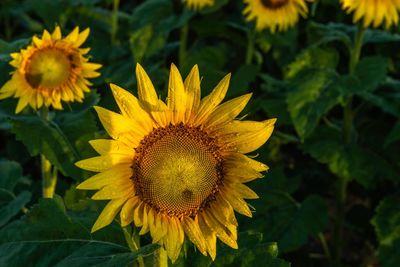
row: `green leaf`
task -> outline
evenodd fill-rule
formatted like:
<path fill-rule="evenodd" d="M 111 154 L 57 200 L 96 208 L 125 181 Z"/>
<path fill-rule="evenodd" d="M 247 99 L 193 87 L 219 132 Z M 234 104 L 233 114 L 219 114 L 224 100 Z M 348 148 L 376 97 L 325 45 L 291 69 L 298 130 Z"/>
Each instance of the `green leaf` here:
<path fill-rule="evenodd" d="M 381 245 L 379 248 L 378 253 L 380 261 L 382 267 L 397 267 L 399 266 L 400 258 L 400 253 L 399 255 L 400 247 L 400 239 L 396 239 L 393 243 L 393 244 L 389 246 L 387 245 Z"/>
<path fill-rule="evenodd" d="M 396 195 L 393 195 L 388 197 L 381 201 L 379 205 L 376 209 L 376 214 L 371 222 L 375 228 L 377 235 L 380 244 L 388 245 L 392 244 L 395 239 L 400 239 L 400 211 L 399 206 L 400 200 L 400 196 Z"/>
<path fill-rule="evenodd" d="M 25 205 L 30 201 L 31 197 L 32 196 L 30 192 L 24 191 L 8 203 L 0 208 L 0 227 L 1 227 L 9 222 L 14 216 L 18 214 Z"/>
<path fill-rule="evenodd" d="M 74 164 L 79 158 L 79 157 L 68 139 L 56 123 L 46 121 L 36 116 L 16 116 L 12 118 L 12 132 L 16 135 L 16 139 L 24 143 L 32 157 L 43 153 L 47 159 L 59 170 L 65 175 L 78 179 L 80 178 L 82 171 L 77 168 Z"/>
<path fill-rule="evenodd" d="M 338 63 L 339 59 L 338 53 L 333 49 L 311 48 L 304 51 L 296 57 L 295 61 L 286 66 L 284 70 L 285 79 L 290 79 L 294 78 L 302 71 L 306 69 L 331 69 L 331 70 L 335 69 Z"/>
<path fill-rule="evenodd" d="M 376 213 L 374 217 L 371 222 L 375 229 L 378 238 L 379 244 L 379 258 L 383 267 L 396 267 L 400 261 L 400 258 L 398 252 L 400 248 L 400 208 L 399 210 L 400 196 L 398 195 L 391 195 L 382 200 L 378 207 L 376 209 Z"/>
<path fill-rule="evenodd" d="M 292 217 L 288 221 L 284 222 L 285 226 L 285 230 L 281 234 L 281 235 L 277 241 L 282 251 L 286 251 L 293 250 L 308 242 L 308 236 L 316 236 L 318 232 L 323 231 L 326 226 L 328 221 L 328 217 L 327 208 L 325 201 L 322 197 L 311 195 L 306 198 L 296 212 L 292 214 Z"/>
<path fill-rule="evenodd" d="M 352 41 L 350 36 L 353 36 L 354 30 L 355 32 L 355 27 L 344 24 L 338 23 L 334 23 L 322 24 L 314 22 L 311 22 L 308 30 L 310 38 L 315 46 L 323 45 L 331 42 L 338 41 L 344 43 L 349 51 L 352 46 Z"/>
<path fill-rule="evenodd" d="M 145 1 L 134 9 L 131 17 L 132 19 L 132 23 L 135 27 L 140 28 L 150 24 L 156 24 L 161 21 L 170 16 L 172 12 L 172 5 L 171 1 L 165 0 L 149 0 Z"/>
<path fill-rule="evenodd" d="M 223 247 L 218 255 L 212 266 L 237 266 L 248 267 L 255 266 L 278 267 L 291 267 L 290 263 L 278 258 L 278 247 L 275 242 L 267 243 L 262 243 L 262 235 L 258 233 L 247 232 L 245 233 L 240 233 L 238 238 L 239 242 L 239 249 L 234 251 L 230 248 Z"/>
<path fill-rule="evenodd" d="M 229 90 L 228 91 L 227 96 L 228 100 L 230 98 L 239 96 L 245 93 L 250 91 L 250 92 L 254 90 L 256 88 L 250 88 L 250 84 L 255 81 L 257 77 L 260 70 L 260 66 L 254 65 L 242 65 L 237 71 L 237 72 L 232 75 L 232 79 Z"/>
<path fill-rule="evenodd" d="M 341 101 L 340 93 L 341 89 L 338 83 L 338 77 L 337 73 L 331 70 L 310 70 L 301 71 L 290 83 L 293 88 L 293 91 L 289 92 L 287 100 L 288 110 L 291 116 L 296 131 L 302 140 L 308 137 L 314 130 L 318 124 L 319 120 L 332 108 Z"/>
<path fill-rule="evenodd" d="M 385 147 L 399 140 L 400 140 L 400 120 L 398 121 L 397 121 L 395 125 L 394 125 L 392 129 L 386 138 L 385 143 Z"/>
<path fill-rule="evenodd" d="M 206 257 L 197 254 L 194 258 L 189 258 L 185 261 L 191 265 L 200 267 L 203 266 L 234 266 L 249 267 L 253 266 L 278 267 L 291 267 L 290 263 L 279 258 L 278 257 L 278 247 L 276 242 L 265 242 L 261 233 L 252 231 L 240 232 L 238 236 L 239 249 L 233 250 L 225 245 L 217 248 L 217 257 L 213 263 L 209 257 Z"/>
<path fill-rule="evenodd" d="M 328 166 L 331 172 L 350 181 L 350 180 L 354 180 L 366 187 L 369 187 L 379 180 L 386 179 L 398 180 L 398 175 L 396 175 L 396 167 L 394 167 L 383 157 L 371 150 L 366 146 L 358 145 L 354 143 L 344 145 L 341 137 L 341 133 L 336 130 L 321 126 L 317 129 L 313 135 L 308 138 L 302 146 L 302 149 L 318 161 Z"/>
<path fill-rule="evenodd" d="M 76 266 L 80 266 L 84 267 L 89 266 L 126 266 L 132 263 L 137 257 L 151 254 L 160 246 L 156 244 L 147 245 L 134 252 L 130 252 L 128 248 L 112 243 L 93 240 L 65 239 L 63 240 L 33 241 L 24 241 L 7 243 L 0 245 L 0 266 L 20 266 L 29 265 L 41 267 L 48 266 L 67 267 Z"/>
<path fill-rule="evenodd" d="M 142 28 L 139 29 L 131 34 L 130 37 L 129 41 L 134 58 L 136 62 L 142 62 L 142 60 L 146 53 L 153 35 L 153 29 L 152 25 L 147 25 Z"/>
<path fill-rule="evenodd" d="M 261 192 L 260 198 L 263 199 L 262 203 L 255 203 L 256 212 L 251 224 L 252 229 L 263 232 L 264 241 L 277 241 L 280 251 L 285 252 L 296 250 L 308 242 L 310 236 L 315 236 L 326 228 L 328 221 L 328 212 L 326 203 L 322 197 L 315 195 L 309 195 L 301 204 L 292 198 L 288 192 L 274 187 L 265 186 Z"/>
<path fill-rule="evenodd" d="M 392 42 L 396 42 L 400 41 L 400 35 L 396 33 L 392 33 L 385 30 L 373 29 L 367 29 L 364 34 L 364 38 L 363 43 L 365 44 L 369 43 L 374 44 L 387 43 Z"/>
<path fill-rule="evenodd" d="M 68 2 L 69 1 L 57 0 L 27 0 L 25 5 L 31 9 L 42 19 L 43 19 L 48 27 L 52 27 L 48 30 L 52 30 L 54 26 L 54 22 L 59 21 L 61 14 L 67 10 Z"/>
<path fill-rule="evenodd" d="M 356 66 L 354 74 L 348 77 L 343 78 L 345 82 L 344 86 L 345 93 L 350 94 L 355 94 L 365 92 L 372 92 L 377 89 L 380 84 L 384 82 L 387 76 L 388 62 L 385 58 L 378 56 L 371 57 L 366 57 L 361 60 Z"/>
<path fill-rule="evenodd" d="M 38 204 L 35 205 L 19 220 L 11 222 L 0 230 L 0 243 L 15 241 L 40 240 L 72 238 L 81 238 L 88 239 L 90 238 L 89 229 L 84 228 L 82 225 L 72 220 L 67 214 L 62 200 L 57 196 L 53 199 L 40 199 Z"/>
<path fill-rule="evenodd" d="M 4 160 L 0 160 L 0 188 L 6 189 L 7 190 L 11 192 L 13 191 L 16 185 L 24 179 L 25 179 L 22 174 L 22 169 L 19 163 L 12 161 Z"/>
<path fill-rule="evenodd" d="M 396 117 L 400 117 L 400 96 L 397 92 L 384 94 L 383 95 L 380 91 L 379 94 L 375 93 L 365 92 L 363 92 L 359 94 L 363 99 L 374 105 L 378 107 L 385 112 L 392 115 Z"/>

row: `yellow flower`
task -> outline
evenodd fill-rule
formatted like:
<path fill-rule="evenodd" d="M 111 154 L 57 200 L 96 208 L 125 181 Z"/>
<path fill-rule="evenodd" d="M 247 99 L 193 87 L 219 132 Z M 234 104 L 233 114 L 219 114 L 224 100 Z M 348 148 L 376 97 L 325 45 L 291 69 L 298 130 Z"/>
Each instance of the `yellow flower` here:
<path fill-rule="evenodd" d="M 16 113 L 22 111 L 28 104 L 35 110 L 44 106 L 48 107 L 51 106 L 56 109 L 62 109 L 61 100 L 68 102 L 76 101 L 81 102 L 84 98 L 84 92 L 89 92 L 89 86 L 92 84 L 86 79 L 96 77 L 100 75 L 96 70 L 100 68 L 101 64 L 89 63 L 85 54 L 89 53 L 90 48 L 80 48 L 89 35 L 89 29 L 79 32 L 78 26 L 67 36 L 63 39 L 60 28 L 57 26 L 52 34 L 45 29 L 41 39 L 33 35 L 31 44 L 20 52 L 11 54 L 12 59 L 10 63 L 15 69 L 10 80 L 0 89 L 0 99 L 7 98 L 13 96 L 19 99 L 16 109 Z"/>
<path fill-rule="evenodd" d="M 371 25 L 376 28 L 383 24 L 384 24 L 387 29 L 398 24 L 399 20 L 400 2 L 399 0 L 341 0 L 342 8 L 349 13 L 354 12 L 353 18 L 353 22 L 355 23 L 363 19 L 363 26 L 367 27 Z"/>
<path fill-rule="evenodd" d="M 246 15 L 246 20 L 249 21 L 256 20 L 256 30 L 261 31 L 267 28 L 273 33 L 277 31 L 285 31 L 289 28 L 295 25 L 298 21 L 300 15 L 306 17 L 308 13 L 308 8 L 305 0 L 243 0 L 247 5 L 243 12 L 244 15 Z"/>
<path fill-rule="evenodd" d="M 195 10 L 199 10 L 207 6 L 211 6 L 214 5 L 214 1 L 216 0 L 182 0 L 182 1 L 185 5 L 187 8 Z"/>
<path fill-rule="evenodd" d="M 170 72 L 167 103 L 160 100 L 150 79 L 141 66 L 137 64 L 136 73 L 138 84 L 138 98 L 118 86 L 111 84 L 112 92 L 122 114 L 116 113 L 100 107 L 95 107 L 101 122 L 112 139 L 100 139 L 89 142 L 100 156 L 83 160 L 76 163 L 79 168 L 99 173 L 78 185 L 77 189 L 98 190 L 92 198 L 98 200 L 110 200 L 93 226 L 92 232 L 104 227 L 111 223 L 118 212 L 120 212 L 121 225 L 126 226 L 133 221 L 136 226 L 141 228 L 140 234 L 151 233 L 153 243 L 159 242 L 163 245 L 172 261 L 176 261 L 186 235 L 204 255 L 208 254 L 214 259 L 216 255 L 216 237 L 233 248 L 237 248 L 237 223 L 234 210 L 251 218 L 252 213 L 244 199 L 251 199 L 259 197 L 243 183 L 262 177 L 260 172 L 268 170 L 267 166 L 244 155 L 257 149 L 267 141 L 273 130 L 276 118 L 260 122 L 235 120 L 250 99 L 250 93 L 221 104 L 229 86 L 230 74 L 223 78 L 210 95 L 200 100 L 200 78 L 197 65 L 193 67 L 187 78 L 183 81 L 178 69 L 172 64 Z"/>

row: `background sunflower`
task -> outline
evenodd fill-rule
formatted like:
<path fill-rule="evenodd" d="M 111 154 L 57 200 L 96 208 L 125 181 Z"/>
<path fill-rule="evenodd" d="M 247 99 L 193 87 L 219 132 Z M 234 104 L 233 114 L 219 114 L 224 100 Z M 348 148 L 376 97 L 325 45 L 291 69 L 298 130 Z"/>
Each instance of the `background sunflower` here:
<path fill-rule="evenodd" d="M 85 55 L 89 52 L 90 48 L 80 48 L 87 38 L 89 34 L 89 28 L 80 33 L 78 26 L 68 35 L 62 39 L 61 29 L 57 26 L 51 35 L 47 30 L 43 31 L 42 37 L 33 36 L 31 44 L 17 53 L 11 53 L 12 60 L 10 63 L 15 69 L 10 80 L 0 89 L 0 99 L 11 97 L 19 98 L 18 104 L 16 108 L 16 113 L 21 112 L 28 104 L 35 110 L 43 106 L 47 107 L 51 106 L 56 109 L 62 109 L 61 100 L 67 102 L 82 102 L 85 92 L 89 92 L 89 86 L 92 84 L 86 79 L 97 77 L 101 74 L 96 71 L 102 66 L 99 64 L 89 63 Z"/>
<path fill-rule="evenodd" d="M 376 28 L 382 25 L 384 25 L 387 29 L 393 26 L 397 26 L 399 21 L 400 3 L 399 1 L 393 0 L 374 1 L 368 0 L 341 0 L 342 8 L 349 13 L 353 13 L 353 22 L 355 23 L 361 21 L 363 26 L 366 27 L 372 26 Z"/>
<path fill-rule="evenodd" d="M 244 0 L 246 6 L 242 13 L 246 16 L 246 21 L 251 21 L 255 20 L 256 30 L 259 31 L 266 29 L 268 29 L 272 32 L 279 31 L 285 31 L 289 28 L 295 25 L 299 20 L 300 16 L 306 17 L 308 13 L 308 8 L 305 0 Z"/>

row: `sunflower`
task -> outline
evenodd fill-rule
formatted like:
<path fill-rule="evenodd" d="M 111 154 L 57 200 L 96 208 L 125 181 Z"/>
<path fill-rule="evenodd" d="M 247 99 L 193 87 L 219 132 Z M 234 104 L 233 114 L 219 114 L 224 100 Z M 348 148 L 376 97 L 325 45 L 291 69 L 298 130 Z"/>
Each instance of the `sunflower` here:
<path fill-rule="evenodd" d="M 221 104 L 229 85 L 230 75 L 225 76 L 208 96 L 200 100 L 200 80 L 198 67 L 194 66 L 184 82 L 177 68 L 172 64 L 170 72 L 167 103 L 159 99 L 150 79 L 141 66 L 137 64 L 136 73 L 138 84 L 138 98 L 118 86 L 111 84 L 111 90 L 122 114 L 99 107 L 94 107 L 101 122 L 112 139 L 100 139 L 89 142 L 100 155 L 75 163 L 80 168 L 99 173 L 78 185 L 77 189 L 98 190 L 92 198 L 96 200 L 110 200 L 93 226 L 92 233 L 110 224 L 119 211 L 121 226 L 127 226 L 133 221 L 137 227 L 141 227 L 140 234 L 151 233 L 153 243 L 160 242 L 173 262 L 177 258 L 186 235 L 204 255 L 208 254 L 214 259 L 216 255 L 216 238 L 233 248 L 237 248 L 237 223 L 234 210 L 251 218 L 252 213 L 244 199 L 253 199 L 258 197 L 245 183 L 263 176 L 259 173 L 268 169 L 266 165 L 244 155 L 257 149 L 267 141 L 273 131 L 275 119 L 266 120 L 261 122 L 240 120 L 234 120 L 249 101 L 251 94 L 235 98 L 225 103 Z"/>
<path fill-rule="evenodd" d="M 247 5 L 243 12 L 246 17 L 246 20 L 249 21 L 256 20 L 256 30 L 261 31 L 268 27 L 272 33 L 278 31 L 285 31 L 289 28 L 295 25 L 298 21 L 300 15 L 306 17 L 308 13 L 308 8 L 305 0 L 243 0 Z"/>
<path fill-rule="evenodd" d="M 355 23 L 363 19 L 363 25 L 365 28 L 371 25 L 376 28 L 385 23 L 385 28 L 387 29 L 394 25 L 397 25 L 399 21 L 400 1 L 398 0 L 378 0 L 380 1 L 372 0 L 341 0 L 342 8 L 349 13 L 354 12 L 353 21 Z"/>
<path fill-rule="evenodd" d="M 87 38 L 89 34 L 89 29 L 79 32 L 78 26 L 66 37 L 62 38 L 60 27 L 57 26 L 51 34 L 45 29 L 41 38 L 34 36 L 30 45 L 18 53 L 11 53 L 12 60 L 9 62 L 15 69 L 10 80 L 0 89 L 0 99 L 7 98 L 13 96 L 19 99 L 16 109 L 16 113 L 20 112 L 29 104 L 35 111 L 43 106 L 47 107 L 51 106 L 56 109 L 62 109 L 61 100 L 68 102 L 76 101 L 81 102 L 84 98 L 84 92 L 89 92 L 89 86 L 92 84 L 86 79 L 96 77 L 100 75 L 96 70 L 100 68 L 101 64 L 89 63 L 85 54 L 89 53 L 90 48 L 80 48 Z"/>
<path fill-rule="evenodd" d="M 211 6 L 214 5 L 214 1 L 216 0 L 182 0 L 182 1 L 185 5 L 187 8 L 195 10 L 199 10 L 207 6 Z"/>

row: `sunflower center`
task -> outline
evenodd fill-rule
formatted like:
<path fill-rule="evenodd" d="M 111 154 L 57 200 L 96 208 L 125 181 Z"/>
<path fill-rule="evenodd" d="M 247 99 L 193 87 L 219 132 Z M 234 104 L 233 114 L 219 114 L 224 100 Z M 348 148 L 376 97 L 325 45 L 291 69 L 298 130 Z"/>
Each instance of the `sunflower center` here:
<path fill-rule="evenodd" d="M 51 49 L 46 49 L 40 50 L 33 54 L 27 66 L 25 75 L 27 80 L 30 85 L 34 88 L 42 87 L 51 88 L 63 85 L 68 79 L 70 75 L 71 66 L 71 62 L 67 56 L 64 52 L 58 49 L 53 48 Z"/>
<path fill-rule="evenodd" d="M 270 9 L 278 9 L 287 4 L 289 0 L 261 0 L 262 5 L 267 8 Z"/>
<path fill-rule="evenodd" d="M 140 145 L 136 149 L 136 155 L 133 166 L 135 172 L 133 179 L 137 195 L 148 204 L 159 211 L 164 212 L 171 216 L 193 216 L 215 198 L 215 195 L 218 191 L 218 186 L 222 180 L 222 159 L 215 139 L 210 137 L 204 132 L 197 128 L 185 126 L 184 124 L 179 124 L 156 129 L 142 140 Z"/>

